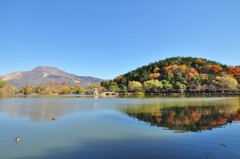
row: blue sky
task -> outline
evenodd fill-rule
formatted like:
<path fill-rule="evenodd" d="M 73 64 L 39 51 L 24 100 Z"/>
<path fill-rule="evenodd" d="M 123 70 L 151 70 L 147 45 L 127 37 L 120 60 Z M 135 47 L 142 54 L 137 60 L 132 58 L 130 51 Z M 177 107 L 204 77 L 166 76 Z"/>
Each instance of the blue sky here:
<path fill-rule="evenodd" d="M 91 76 L 106 79 L 112 79 L 119 75 L 126 73 L 141 66 L 170 57 L 179 56 L 185 56 L 200 57 L 219 62 L 223 64 L 232 65 L 240 65 L 240 0 L 164 0 L 37 0 L 0 0 L 0 75 L 4 75 L 16 71 L 27 71 L 39 66 L 53 66 L 68 72 L 83 76 Z"/>

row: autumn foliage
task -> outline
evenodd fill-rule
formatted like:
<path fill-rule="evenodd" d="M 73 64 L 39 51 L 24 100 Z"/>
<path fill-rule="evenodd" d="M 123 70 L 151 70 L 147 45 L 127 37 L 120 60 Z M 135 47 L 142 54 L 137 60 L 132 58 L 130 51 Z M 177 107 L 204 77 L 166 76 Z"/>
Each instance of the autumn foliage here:
<path fill-rule="evenodd" d="M 227 68 L 229 69 L 227 71 L 228 75 L 235 78 L 239 81 L 240 79 L 240 66 L 234 66 L 236 67 L 231 66 Z"/>
<path fill-rule="evenodd" d="M 149 79 L 157 79 L 160 75 L 160 73 L 152 73 L 149 75 Z"/>
<path fill-rule="evenodd" d="M 229 80 L 229 82 L 223 87 L 217 78 L 223 76 L 224 78 L 228 78 L 222 75 L 227 75 L 230 77 L 235 78 L 240 83 L 240 66 L 227 66 L 214 61 L 206 60 L 208 59 L 189 57 L 173 57 L 158 61 L 138 68 L 125 74 L 119 76 L 114 79 L 120 91 L 123 87 L 124 88 L 129 90 L 128 85 L 129 81 L 134 81 L 142 83 L 152 80 L 157 80 L 162 83 L 163 87 L 159 91 L 163 91 L 173 89 L 195 90 L 200 91 L 212 91 L 216 92 L 219 89 L 236 90 L 235 84 L 234 80 Z M 106 89 L 108 87 L 108 83 L 104 83 Z M 145 91 L 144 89 L 141 91 Z"/>
<path fill-rule="evenodd" d="M 138 107 L 127 110 L 126 113 L 130 116 L 137 118 L 140 120 L 151 123 L 152 126 L 165 127 L 171 130 L 177 130 L 180 132 L 195 131 L 193 132 L 199 131 L 210 130 L 216 127 L 230 123 L 234 121 L 240 121 L 240 110 L 228 105 L 228 106 L 224 107 L 204 106 L 197 106 L 175 107 L 164 107 L 159 110 L 157 106 L 155 110 L 153 106 L 150 112 L 145 112 L 143 116 L 140 112 L 144 111 L 143 107 Z"/>
<path fill-rule="evenodd" d="M 26 86 L 21 88 L 18 93 L 27 94 L 25 95 L 36 94 L 44 95 L 49 94 L 79 94 L 84 93 L 84 89 L 80 86 L 82 85 L 77 84 L 73 86 L 69 85 L 65 82 L 61 83 L 57 83 L 51 82 L 50 83 L 46 83 L 39 85 L 26 85 Z"/>

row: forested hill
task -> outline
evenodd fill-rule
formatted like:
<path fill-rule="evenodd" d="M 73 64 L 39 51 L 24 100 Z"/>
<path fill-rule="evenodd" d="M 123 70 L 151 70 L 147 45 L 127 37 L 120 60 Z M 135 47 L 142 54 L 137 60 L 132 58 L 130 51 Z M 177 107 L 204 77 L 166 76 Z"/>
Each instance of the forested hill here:
<path fill-rule="evenodd" d="M 158 61 L 138 68 L 127 73 L 119 76 L 114 79 L 107 82 L 103 82 L 100 84 L 107 89 L 112 91 L 116 91 L 118 90 L 122 91 L 145 92 L 160 92 L 166 90 L 176 89 L 187 90 L 208 90 L 215 91 L 219 89 L 236 90 L 238 89 L 238 84 L 240 81 L 240 66 L 230 66 L 224 65 L 218 62 L 208 60 L 203 58 L 189 57 L 173 57 Z"/>

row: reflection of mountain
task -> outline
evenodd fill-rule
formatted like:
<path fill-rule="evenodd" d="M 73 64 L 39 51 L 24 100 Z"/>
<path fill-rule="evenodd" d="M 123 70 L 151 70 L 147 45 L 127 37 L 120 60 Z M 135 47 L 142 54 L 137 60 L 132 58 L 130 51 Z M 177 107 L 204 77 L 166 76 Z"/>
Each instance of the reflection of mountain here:
<path fill-rule="evenodd" d="M 81 102 L 80 103 L 78 98 L 28 98 L 26 99 L 22 98 L 18 98 L 16 102 L 13 100 L 4 100 L 0 101 L 0 114 L 4 113 L 11 116 L 20 117 L 26 117 L 35 122 L 50 121 L 54 118 L 58 119 L 62 116 L 76 112 L 81 111 L 83 111 L 82 112 L 96 109 L 97 103 L 91 102 L 86 103 L 88 104 Z"/>
<path fill-rule="evenodd" d="M 176 107 L 164 107 L 160 109 L 158 108 L 151 112 L 147 111 L 139 111 L 139 108 L 134 108 L 123 111 L 130 116 L 138 119 L 139 120 L 147 122 L 151 124 L 152 126 L 165 127 L 171 130 L 175 130 L 178 132 L 182 132 L 193 131 L 193 132 L 205 130 L 210 130 L 215 127 L 220 127 L 228 123 L 232 123 L 234 121 L 240 121 L 240 108 L 229 105 L 225 106 L 198 106 Z"/>

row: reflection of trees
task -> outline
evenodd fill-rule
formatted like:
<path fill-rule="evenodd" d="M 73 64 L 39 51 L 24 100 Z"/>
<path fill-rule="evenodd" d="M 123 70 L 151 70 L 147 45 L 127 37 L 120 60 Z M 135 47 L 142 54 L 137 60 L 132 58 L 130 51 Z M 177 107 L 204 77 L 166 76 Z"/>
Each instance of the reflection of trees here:
<path fill-rule="evenodd" d="M 228 123 L 232 123 L 234 121 L 240 121 L 240 109 L 230 105 L 226 106 L 198 106 L 176 107 L 178 106 L 172 107 L 164 107 L 159 109 L 155 109 L 155 111 L 139 111 L 139 108 L 135 109 L 136 110 L 132 109 L 125 110 L 125 113 L 132 117 L 139 119 L 139 120 L 147 122 L 151 124 L 151 126 L 165 127 L 171 130 L 177 130 L 178 132 L 182 132 L 193 131 L 193 132 L 205 130 L 210 130 L 215 127 L 220 127 Z"/>

